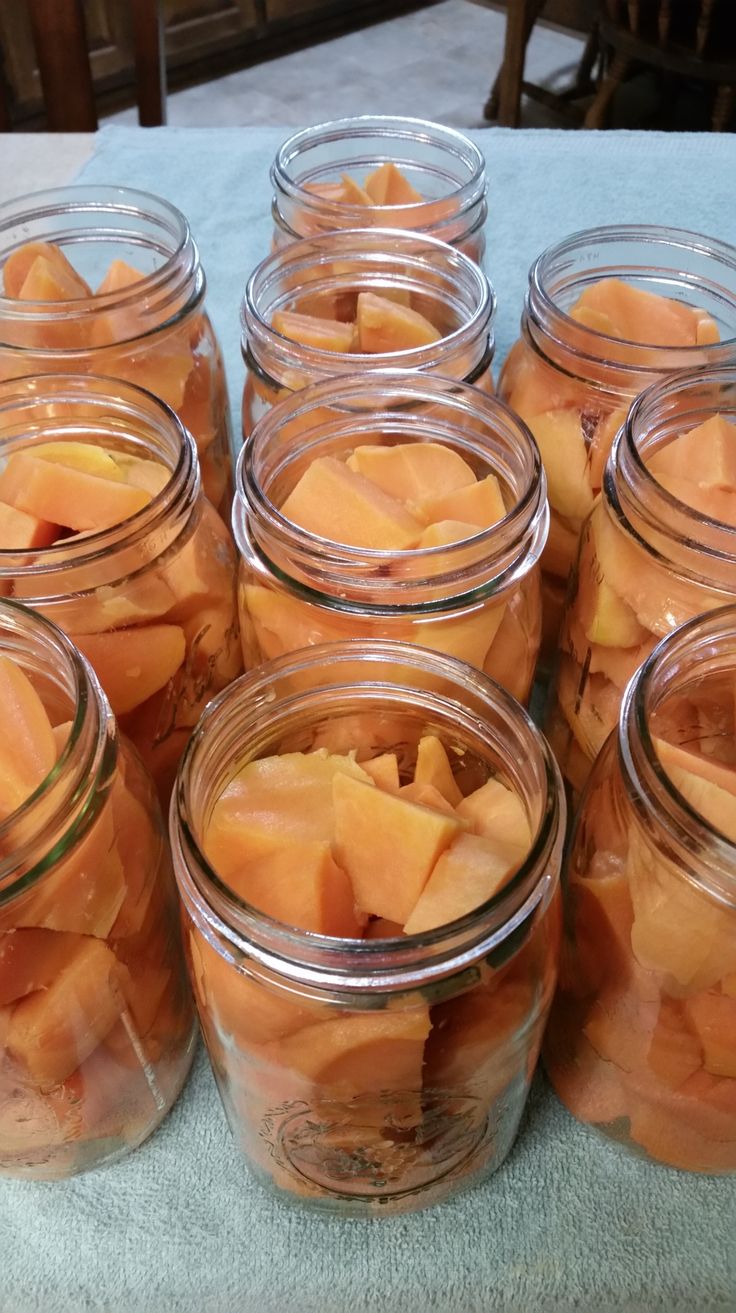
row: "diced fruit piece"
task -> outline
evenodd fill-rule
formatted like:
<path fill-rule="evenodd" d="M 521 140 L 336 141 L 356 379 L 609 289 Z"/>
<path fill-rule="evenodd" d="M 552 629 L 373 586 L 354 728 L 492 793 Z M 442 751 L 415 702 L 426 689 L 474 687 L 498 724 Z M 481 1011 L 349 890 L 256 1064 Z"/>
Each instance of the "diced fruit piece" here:
<path fill-rule="evenodd" d="M 75 955 L 60 971 L 47 988 L 27 997 L 15 1006 L 10 1022 L 7 1039 L 7 1051 L 27 1069 L 32 1079 L 40 1085 L 55 1084 L 66 1079 L 92 1052 L 111 1029 L 125 1007 L 125 1002 L 117 982 L 118 964 L 110 948 L 100 940 L 90 939 L 82 944 Z"/>
<path fill-rule="evenodd" d="M 426 735 L 421 738 L 418 746 L 414 777 L 415 783 L 434 785 L 451 806 L 456 807 L 462 800 L 463 795 L 455 780 L 447 753 L 440 740 L 435 735 Z"/>
<path fill-rule="evenodd" d="M 330 843 L 333 832 L 332 784 L 338 774 L 347 775 L 373 788 L 371 779 L 350 756 L 330 755 L 325 748 L 309 753 L 287 753 L 250 762 L 232 780 L 214 806 L 204 839 L 204 851 L 215 870 L 226 880 L 241 870 L 246 862 L 258 859 L 289 845 L 304 843 Z"/>
<path fill-rule="evenodd" d="M 496 982 L 490 987 L 480 986 L 433 1009 L 433 1028 L 426 1047 L 425 1086 L 443 1088 L 469 1084 L 487 1105 L 518 1074 L 525 1057 L 517 1037 L 523 1033 L 528 1043 L 527 1027 L 534 1008 L 532 980 L 512 980 Z"/>
<path fill-rule="evenodd" d="M 710 990 L 688 998 L 683 1003 L 684 1011 L 704 1050 L 703 1067 L 713 1075 L 736 1079 L 736 999 Z"/>
<path fill-rule="evenodd" d="M 440 340 L 442 334 L 428 319 L 417 311 L 370 292 L 362 292 L 358 294 L 357 309 L 357 318 L 359 349 L 362 353 L 377 354 L 397 352 L 421 348 Z"/>
<path fill-rule="evenodd" d="M 583 308 L 606 316 L 611 327 L 609 332 L 620 339 L 645 345 L 672 347 L 695 345 L 698 323 L 702 321 L 703 313 L 674 299 L 646 291 L 616 278 L 603 278 L 587 286 L 579 298 L 575 310 Z"/>
<path fill-rule="evenodd" d="M 602 1060 L 582 1033 L 576 1033 L 574 1044 L 571 1044 L 567 1033 L 568 1025 L 553 1013 L 546 1039 L 546 1064 L 554 1089 L 571 1114 L 584 1123 L 603 1125 L 610 1124 L 627 1114 L 627 1102 L 621 1079 L 621 1074 L 613 1063 Z M 575 1023 L 568 1027 L 572 1031 Z"/>
<path fill-rule="evenodd" d="M 576 605 L 577 616 L 589 642 L 609 647 L 628 648 L 639 645 L 647 639 L 648 633 L 639 623 L 633 610 L 622 600 L 605 579 L 581 567 Z"/>
<path fill-rule="evenodd" d="M 495 845 L 491 840 L 470 834 L 460 834 L 439 858 L 412 911 L 405 923 L 404 930 L 406 934 L 420 933 L 444 925 L 465 915 L 485 903 L 503 888 L 519 865 L 519 861 L 509 857 L 509 850 Z"/>
<path fill-rule="evenodd" d="M 151 500 L 148 494 L 123 482 L 88 474 L 81 470 L 49 462 L 24 451 L 11 456 L 0 477 L 0 499 L 33 516 L 78 531 L 99 531 L 117 524 L 136 514 Z"/>
<path fill-rule="evenodd" d="M 262 1044 L 288 1035 L 305 1026 L 313 1025 L 316 1019 L 314 1010 L 303 1007 L 298 997 L 292 996 L 285 990 L 261 984 L 243 968 L 226 959 L 198 932 L 192 929 L 189 938 L 194 988 L 200 1002 L 208 1013 L 212 1013 L 218 1026 L 231 1035 L 239 1046 L 247 1048 L 254 1044 Z"/>
<path fill-rule="evenodd" d="M 17 248 L 9 254 L 2 268 L 4 293 L 9 298 L 19 298 L 24 283 L 36 259 L 41 257 L 50 265 L 57 268 L 62 276 L 77 277 L 76 272 L 59 247 L 52 244 L 41 242 L 28 242 Z M 90 295 L 88 287 L 84 295 Z"/>
<path fill-rule="evenodd" d="M 362 911 L 404 924 L 413 908 L 438 858 L 459 831 L 460 825 L 455 818 L 406 801 L 345 775 L 337 775 L 333 784 L 334 824 L 334 845 L 336 858 L 351 879 L 358 906 Z"/>
<path fill-rule="evenodd" d="M 120 629 L 103 633 L 74 635 L 74 641 L 93 666 L 116 714 L 124 714 L 138 706 L 154 693 L 165 687 L 183 664 L 186 653 L 186 641 L 181 627 L 169 624 L 153 624 L 138 628 Z"/>
<path fill-rule="evenodd" d="M 403 505 L 367 479 L 351 470 L 342 462 L 331 457 L 321 457 L 312 462 L 281 507 L 282 514 L 300 526 L 324 538 L 343 544 L 374 549 L 406 549 L 415 545 L 423 528 L 409 513 Z"/>
<path fill-rule="evenodd" d="M 275 331 L 290 340 L 313 348 L 341 353 L 349 353 L 353 348 L 353 325 L 291 311 L 275 311 L 272 318 L 272 325 Z"/>
<path fill-rule="evenodd" d="M 340 199 L 347 204 L 372 206 L 374 203 L 371 195 L 352 178 L 346 174 L 342 174 L 341 181 L 341 195 Z"/>
<path fill-rule="evenodd" d="M 386 446 L 368 445 L 357 447 L 347 461 L 348 467 L 373 482 L 398 501 L 417 501 L 475 483 L 475 475 L 465 460 L 449 447 L 433 442 L 415 442 Z"/>
<path fill-rule="evenodd" d="M 515 847 L 526 853 L 531 848 L 532 836 L 529 820 L 524 807 L 517 793 L 493 777 L 477 790 L 463 798 L 457 807 L 457 815 L 469 823 L 474 833 L 498 843 Z"/>
<path fill-rule="evenodd" d="M 420 1088 L 424 1045 L 431 1028 L 428 1006 L 398 1011 L 382 1011 L 346 1016 L 305 1028 L 292 1035 L 263 1047 L 263 1056 L 306 1078 L 316 1085 L 329 1088 L 346 1096 L 384 1090 L 395 1092 Z"/>
<path fill-rule="evenodd" d="M 38 518 L 0 501 L 0 550 L 19 551 L 45 548 L 53 544 L 58 535 L 58 526 L 47 521 Z"/>
<path fill-rule="evenodd" d="M 736 770 L 700 753 L 690 751 L 659 738 L 654 738 L 654 744 L 660 761 L 679 789 L 679 777 L 690 774 L 698 776 L 703 780 L 716 786 L 721 791 L 736 795 Z"/>
<path fill-rule="evenodd" d="M 384 753 L 370 760 L 361 762 L 362 769 L 370 776 L 379 787 L 390 792 L 397 792 L 400 786 L 400 781 L 396 753 Z"/>
<path fill-rule="evenodd" d="M 479 669 L 483 669 L 508 609 L 505 602 L 491 606 L 483 603 L 471 611 L 446 620 L 439 618 L 417 625 L 412 635 L 413 640 L 431 649 L 458 658 Z M 518 649 L 515 659 L 518 665 Z"/>
<path fill-rule="evenodd" d="M 120 259 L 113 259 L 104 277 L 96 290 L 96 295 L 103 295 L 122 290 L 142 280 L 145 274 Z"/>
<path fill-rule="evenodd" d="M 50 722 L 42 701 L 28 678 L 18 665 L 5 655 L 0 655 L 0 721 L 2 728 L 0 735 L 0 821 L 4 820 L 32 795 L 49 773 L 56 761 L 56 746 Z"/>
<path fill-rule="evenodd" d="M 421 535 L 417 544 L 418 548 L 429 548 L 449 545 L 466 540 L 483 531 L 482 526 L 451 519 L 447 519 L 427 526 Z"/>
<path fill-rule="evenodd" d="M 355 914 L 353 890 L 347 875 L 336 864 L 331 855 L 330 845 L 324 842 L 299 843 L 279 849 L 252 862 L 244 862 L 238 871 L 230 870 L 228 883 L 240 897 L 267 915 L 287 924 L 320 934 L 349 938 L 360 937 L 361 928 Z"/>
<path fill-rule="evenodd" d="M 714 415 L 708 420 L 677 437 L 655 453 L 648 462 L 648 468 L 658 477 L 663 474 L 691 481 L 695 478 L 699 484 L 708 488 L 719 488 L 736 491 L 736 425 L 729 422 L 721 415 Z"/>
<path fill-rule="evenodd" d="M 698 755 L 675 748 L 658 740 L 655 745 L 661 760 L 669 777 L 692 808 L 729 838 L 732 842 L 736 842 L 736 772 Z M 725 781 L 727 788 L 721 787 Z"/>
<path fill-rule="evenodd" d="M 699 512 L 710 520 L 732 525 L 736 525 L 736 492 L 696 482 L 691 478 L 678 477 L 667 473 L 659 473 L 656 477 L 659 484 L 672 496 L 685 505 Z"/>
<path fill-rule="evenodd" d="M 419 203 L 424 199 L 395 164 L 391 161 L 386 161 L 366 177 L 365 189 L 374 205 L 403 205 Z"/>
<path fill-rule="evenodd" d="M 47 443 L 33 446 L 28 453 L 37 458 L 73 469 L 80 470 L 88 474 L 118 482 L 122 480 L 123 475 L 118 464 L 111 454 L 97 444 L 71 441 L 72 440 Z"/>
<path fill-rule="evenodd" d="M 122 454 L 116 459 L 122 475 L 126 482 L 149 493 L 153 497 L 159 494 L 171 479 L 171 471 L 158 461 L 138 458 L 126 454 Z"/>
<path fill-rule="evenodd" d="M 20 300 L 35 301 L 58 301 L 79 299 L 91 296 L 90 288 L 67 260 L 59 252 L 59 256 L 49 260 L 46 255 L 37 255 L 29 269 L 17 295 Z"/>
<path fill-rule="evenodd" d="M 440 812 L 446 815 L 455 816 L 455 809 L 432 783 L 412 782 L 399 788 L 397 796 L 405 800 Z"/>
<path fill-rule="evenodd" d="M 478 482 L 411 504 L 413 512 L 426 524 L 449 520 L 460 521 L 487 528 L 501 521 L 507 513 L 497 478 L 492 473 Z"/>
<path fill-rule="evenodd" d="M 0 936 L 0 1007 L 13 1003 L 31 993 L 47 988 L 75 955 L 84 941 L 79 935 L 35 928 L 11 929 Z"/>
<path fill-rule="evenodd" d="M 703 1054 L 701 1044 L 686 1024 L 682 1008 L 677 1001 L 662 997 L 657 1023 L 652 1034 L 648 1055 L 648 1064 L 655 1076 L 671 1089 L 676 1089 L 702 1066 Z"/>
<path fill-rule="evenodd" d="M 592 508 L 594 497 L 591 487 L 588 455 L 582 430 L 580 412 L 576 408 L 548 409 L 535 416 L 532 427 L 542 458 L 547 478 L 549 499 L 556 512 L 575 524 L 582 522 Z"/>
<path fill-rule="evenodd" d="M 336 617 L 325 610 L 259 585 L 245 585 L 243 595 L 247 617 L 253 627 L 259 651 L 259 659 L 271 659 L 285 653 L 328 641 L 340 641 L 351 637 L 350 626 L 339 623 Z"/>

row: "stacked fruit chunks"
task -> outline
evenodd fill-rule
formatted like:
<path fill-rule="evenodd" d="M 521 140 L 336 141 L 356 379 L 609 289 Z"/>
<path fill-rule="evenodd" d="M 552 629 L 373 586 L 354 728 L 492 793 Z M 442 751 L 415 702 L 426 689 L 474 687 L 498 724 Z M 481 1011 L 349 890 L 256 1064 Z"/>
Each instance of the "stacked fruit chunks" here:
<path fill-rule="evenodd" d="M 91 824 L 28 889 L 0 905 L 0 1164 L 11 1166 L 15 1159 L 50 1164 L 60 1175 L 84 1163 L 84 1143 L 109 1138 L 135 1145 L 160 1118 L 161 1097 L 173 1097 L 172 1086 L 181 1080 L 181 1056 L 192 1022 L 176 944 L 173 909 L 168 905 L 168 864 L 162 834 L 153 822 L 148 786 L 129 749 L 121 747 L 120 767 L 111 790 Z M 14 659 L 0 655 L 0 715 L 4 729 L 0 745 L 0 850 L 14 851 L 33 834 L 31 818 L 45 805 L 53 816 L 54 783 L 48 776 L 65 752 L 71 723 L 52 723 L 37 690 Z M 157 1074 L 152 1088 L 142 1064 L 153 1063 Z M 34 795 L 29 814 L 17 810 Z"/>
<path fill-rule="evenodd" d="M 402 206 L 420 203 L 425 200 L 395 163 L 387 161 L 367 175 L 362 186 L 349 174 L 342 174 L 341 180 L 333 182 L 307 182 L 304 186 L 305 190 L 328 201 L 368 207 Z"/>
<path fill-rule="evenodd" d="M 583 533 L 575 594 L 569 603 L 561 638 L 562 653 L 557 675 L 558 719 L 550 733 L 565 773 L 576 789 L 583 785 L 590 764 L 616 722 L 621 696 L 628 680 L 662 636 L 694 616 L 723 604 L 736 592 L 736 572 L 731 593 L 704 578 L 702 584 L 678 573 L 677 546 L 670 564 L 655 550 L 648 552 L 619 528 L 602 502 L 595 509 Z M 645 461 L 656 482 L 677 500 L 713 520 L 736 527 L 736 424 L 717 414 L 658 447 Z M 697 542 L 697 522 L 690 536 Z"/>
<path fill-rule="evenodd" d="M 614 818 L 610 789 L 602 784 L 589 795 L 581 825 L 589 840 L 589 871 L 573 874 L 569 888 L 571 945 L 563 950 L 560 989 L 547 1040 L 548 1064 L 555 1088 L 572 1112 L 583 1121 L 608 1125 L 621 1121 L 622 1132 L 654 1158 L 677 1167 L 708 1172 L 736 1170 L 736 922 L 733 909 L 690 881 L 675 861 L 658 852 L 635 820 L 622 835 Z M 729 737 L 718 741 L 731 746 L 730 764 L 692 748 L 698 721 L 695 711 L 687 750 L 662 738 L 654 741 L 663 770 L 684 800 L 732 843 L 736 842 L 736 740 L 731 707 Z"/>
<path fill-rule="evenodd" d="M 411 305 L 411 293 L 394 292 L 389 295 L 366 291 L 354 293 L 306 294 L 298 300 L 299 310 L 274 310 L 272 317 L 272 329 L 286 338 L 307 347 L 344 354 L 381 354 L 420 349 L 440 340 L 443 334 L 430 320 Z M 305 305 L 311 313 L 304 310 Z"/>
<path fill-rule="evenodd" d="M 163 490 L 172 475 L 160 462 L 89 443 L 64 439 L 13 451 L 0 474 L 0 551 L 17 553 L 8 566 L 15 572 L 0 581 L 0 589 L 30 603 L 54 590 L 69 599 L 54 615 L 93 664 L 115 712 L 144 755 L 164 794 L 184 741 L 210 690 L 222 687 L 241 670 L 234 614 L 234 563 L 227 533 L 215 511 L 205 502 L 199 523 L 180 548 L 176 542 L 159 563 L 151 560 L 149 539 L 144 536 L 133 567 L 131 552 L 126 555 L 126 577 L 113 585 L 103 580 L 91 547 L 89 560 L 71 561 L 68 550 L 76 548 L 83 558 L 86 535 L 98 534 L 131 520 Z M 53 546 L 64 548 L 67 565 L 50 578 L 32 572 L 37 553 Z M 48 566 L 55 554 L 47 552 L 42 559 Z"/>

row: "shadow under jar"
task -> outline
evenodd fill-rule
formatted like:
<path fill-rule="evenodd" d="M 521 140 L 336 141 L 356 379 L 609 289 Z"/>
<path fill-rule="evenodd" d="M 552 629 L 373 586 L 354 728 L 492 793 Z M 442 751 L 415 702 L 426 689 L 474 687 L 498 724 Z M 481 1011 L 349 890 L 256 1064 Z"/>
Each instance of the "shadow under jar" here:
<path fill-rule="evenodd" d="M 574 571 L 559 640 L 560 647 L 550 698 L 547 731 L 565 778 L 575 795 L 583 787 L 595 757 L 616 724 L 626 684 L 662 636 L 694 617 L 736 600 L 736 371 L 735 367 L 680 373 L 650 388 L 635 402 L 616 440 L 604 474 L 602 494 L 583 528 L 578 561 Z"/>
<path fill-rule="evenodd" d="M 229 413 L 225 378 L 219 346 L 205 308 L 205 274 L 185 215 L 161 198 L 128 188 L 81 186 L 32 193 L 0 206 L 0 260 L 3 290 L 0 299 L 0 379 L 51 372 L 83 373 L 120 378 L 147 389 L 171 406 L 195 439 L 206 493 L 213 505 L 228 515 L 232 486 Z"/>
<path fill-rule="evenodd" d="M 478 266 L 461 252 L 432 238 L 386 229 L 382 230 L 350 230 L 295 242 L 265 259 L 256 269 L 247 284 L 241 312 L 242 349 L 246 370 L 243 404 L 243 436 L 247 440 L 257 420 L 277 401 L 309 384 L 338 375 L 393 367 L 442 375 L 492 391 L 494 291 Z M 356 320 L 360 293 L 373 294 L 422 316 L 437 333 L 436 340 L 407 349 L 359 351 L 349 329 Z M 273 326 L 285 312 L 326 321 L 334 345 L 316 345 L 312 322 L 309 342 L 294 340 Z"/>
<path fill-rule="evenodd" d="M 550 532 L 543 560 L 544 650 L 548 657 L 554 649 L 562 615 L 569 572 L 575 558 L 581 526 L 601 488 L 604 467 L 614 437 L 635 397 L 663 376 L 681 370 L 736 363 L 736 248 L 714 239 L 685 231 L 652 226 L 611 226 L 576 233 L 542 254 L 531 267 L 520 337 L 502 368 L 498 394 L 527 422 L 538 443 L 546 470 L 551 516 Z"/>
<path fill-rule="evenodd" d="M 49 770 L 31 794 L 0 820 L 0 1175 L 58 1180 L 119 1157 L 136 1147 L 157 1127 L 174 1102 L 187 1076 L 194 1049 L 195 1023 L 181 947 L 178 910 L 169 849 L 152 784 L 137 754 L 118 734 L 114 718 L 92 670 L 57 627 L 14 602 L 0 601 L 0 652 L 6 720 L 2 733 L 14 736 L 10 774 L 30 767 L 27 754 L 43 744 L 50 748 Z M 9 664 L 31 683 L 40 702 L 41 727 L 24 697 L 13 708 L 7 698 Z"/>
<path fill-rule="evenodd" d="M 736 608 L 730 606 L 689 622 L 661 642 L 625 691 L 618 731 L 610 736 L 596 763 L 581 804 L 566 869 L 565 926 L 558 992 L 545 1042 L 545 1062 L 554 1088 L 573 1115 L 640 1156 L 686 1170 L 709 1173 L 736 1173 L 736 735 L 734 701 L 736 682 Z"/>
<path fill-rule="evenodd" d="M 274 243 L 276 247 L 320 233 L 371 226 L 409 230 L 444 240 L 481 264 L 485 249 L 484 227 L 487 215 L 485 160 L 480 150 L 468 137 L 448 127 L 418 119 L 383 116 L 363 116 L 319 124 L 293 134 L 282 144 L 272 164 Z"/>
<path fill-rule="evenodd" d="M 242 665 L 237 619 L 236 555 L 228 529 L 202 493 L 194 440 L 169 408 L 150 394 L 121 381 L 83 376 L 48 375 L 0 383 L 0 592 L 23 601 L 59 625 L 91 661 L 121 726 L 143 757 L 165 802 L 186 740 L 208 698 L 240 673 Z M 31 524 L 32 537 L 15 547 L 11 538 L 19 511 Z M 120 494 L 136 494 L 138 509 L 117 520 Z"/>
<path fill-rule="evenodd" d="M 492 682 L 458 662 L 399 643 L 328 645 L 288 656 L 245 677 L 209 706 L 187 750 L 170 811 L 175 870 L 183 902 L 185 943 L 204 1035 L 233 1135 L 258 1179 L 282 1197 L 329 1212 L 363 1217 L 401 1213 L 441 1201 L 496 1169 L 511 1148 L 525 1102 L 555 981 L 560 918 L 558 878 L 565 813 L 559 773 L 543 739 L 519 704 Z M 218 801 L 235 797 L 238 773 L 313 763 L 334 770 L 332 804 L 336 818 L 338 783 L 357 773 L 369 782 L 347 781 L 393 814 L 406 804 L 370 783 L 370 772 L 394 752 L 398 786 L 415 776 L 420 740 L 431 734 L 444 745 L 458 797 L 487 786 L 517 799 L 529 837 L 507 884 L 470 910 L 424 933 L 402 934 L 400 926 L 378 918 L 349 938 L 307 932 L 257 910 L 208 862 Z M 382 883 L 392 897 L 409 880 L 415 853 L 409 831 L 396 843 L 369 819 L 373 833 L 367 865 L 386 862 Z M 217 830 L 224 844 L 237 845 L 265 821 L 236 803 L 232 829 Z M 329 830 L 330 795 L 317 792 L 294 822 L 311 826 L 318 814 Z M 254 864 L 238 858 L 239 873 L 247 886 Z M 424 821 L 438 813 L 409 806 Z M 291 887 L 281 904 L 288 915 Z"/>
<path fill-rule="evenodd" d="M 437 378 L 387 370 L 315 384 L 280 403 L 263 417 L 240 454 L 232 524 L 240 554 L 239 606 L 245 668 L 296 649 L 333 640 L 386 638 L 413 642 L 463 660 L 490 675 L 522 701 L 529 697 L 539 648 L 541 617 L 538 563 L 549 523 L 544 480 L 538 450 L 525 426 L 504 405 L 475 388 Z M 406 533 L 412 545 L 402 550 L 387 533 Z M 349 542 L 335 541 L 343 530 Z"/>

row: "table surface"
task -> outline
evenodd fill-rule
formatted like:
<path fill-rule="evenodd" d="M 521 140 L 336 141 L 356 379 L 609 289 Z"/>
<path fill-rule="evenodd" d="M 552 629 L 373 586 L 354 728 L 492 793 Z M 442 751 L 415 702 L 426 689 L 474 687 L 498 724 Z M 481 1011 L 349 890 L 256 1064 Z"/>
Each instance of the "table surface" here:
<path fill-rule="evenodd" d="M 410 1217 L 367 1223 L 326 1220 L 287 1206 L 257 1187 L 234 1152 L 205 1057 L 200 1053 L 186 1091 L 165 1123 L 146 1145 L 122 1162 L 58 1185 L 0 1181 L 0 1313 L 180 1313 L 223 1313 L 235 1308 L 255 1313 L 518 1313 L 614 1312 L 731 1313 L 736 1307 L 736 1181 L 687 1175 L 633 1160 L 571 1120 L 538 1077 L 516 1147 L 505 1165 L 486 1183 L 445 1206 Z M 498 292 L 497 359 L 501 360 L 517 331 L 529 262 L 546 246 L 574 230 L 611 222 L 646 222 L 688 227 L 736 243 L 736 138 L 669 134 L 488 131 L 473 133 L 486 152 L 489 176 L 488 272 Z M 138 186 L 170 198 L 188 215 L 208 274 L 210 308 L 222 341 L 235 413 L 243 378 L 238 343 L 238 305 L 247 274 L 268 249 L 270 238 L 268 165 L 286 129 L 148 130 L 109 128 L 93 139 L 34 138 L 27 154 L 13 137 L 0 137 L 0 175 L 4 193 L 15 176 L 38 187 L 69 180 L 84 161 L 80 180 Z"/>

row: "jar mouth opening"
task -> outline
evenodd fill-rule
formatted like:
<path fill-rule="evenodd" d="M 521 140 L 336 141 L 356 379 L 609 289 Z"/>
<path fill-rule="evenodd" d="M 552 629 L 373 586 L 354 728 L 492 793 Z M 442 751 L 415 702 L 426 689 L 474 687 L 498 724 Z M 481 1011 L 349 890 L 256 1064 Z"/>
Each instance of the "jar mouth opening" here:
<path fill-rule="evenodd" d="M 631 680 L 622 700 L 618 737 L 619 758 L 635 811 L 662 829 L 685 877 L 695 883 L 706 883 L 712 893 L 726 903 L 736 906 L 736 843 L 696 810 L 675 785 L 658 755 L 651 723 L 656 713 L 666 710 L 668 700 L 693 686 L 692 671 L 698 668 L 702 680 L 704 671 L 736 675 L 736 605 L 729 605 L 693 618 L 661 640 Z"/>
<path fill-rule="evenodd" d="M 352 639 L 344 643 L 326 644 L 281 657 L 237 680 L 210 702 L 187 746 L 170 807 L 173 843 L 186 851 L 185 863 L 206 903 L 208 919 L 219 923 L 222 933 L 239 938 L 239 947 L 261 963 L 319 986 L 348 991 L 377 986 L 398 991 L 414 988 L 417 973 L 427 976 L 426 954 L 434 959 L 429 975 L 446 976 L 466 954 L 471 963 L 507 941 L 547 892 L 548 864 L 564 822 L 564 802 L 558 769 L 547 744 L 524 709 L 503 689 L 462 662 L 403 643 L 373 639 L 369 645 Z M 529 853 L 516 874 L 500 892 L 470 913 L 434 930 L 387 940 L 344 939 L 303 931 L 272 918 L 241 899 L 208 863 L 191 822 L 193 786 L 205 743 L 230 732 L 238 709 L 248 705 L 251 729 L 271 707 L 283 716 L 302 710 L 313 698 L 333 695 L 343 708 L 348 687 L 357 704 L 382 696 L 381 707 L 396 714 L 409 698 L 421 697 L 421 711 L 452 717 L 452 723 L 481 734 L 486 727 L 465 700 L 465 694 L 493 708 L 515 732 L 517 750 L 523 745 L 545 794 Z M 453 696 L 381 680 L 381 665 L 387 661 L 454 681 Z M 248 729 L 240 717 L 233 751 L 220 753 L 217 789 L 255 757 L 243 755 L 242 744 Z M 298 676 L 321 666 L 330 669 L 330 683 L 291 692 L 275 707 L 277 680 Z M 378 665 L 375 678 L 355 679 L 355 662 Z M 282 722 L 268 718 L 272 744 Z M 347 664 L 352 668 L 340 685 L 335 671 Z M 259 741 L 259 748 L 268 747 L 268 734 Z"/>
<path fill-rule="evenodd" d="M 736 343 L 736 247 L 694 232 L 651 225 L 614 225 L 591 230 L 582 230 L 547 248 L 531 265 L 526 305 L 529 317 L 541 336 L 550 338 L 566 352 L 577 367 L 610 368 L 625 381 L 620 389 L 640 390 L 642 377 L 691 368 L 697 363 L 707 366 L 731 361 Z M 604 278 L 628 279 L 664 296 L 677 291 L 693 293 L 687 304 L 699 305 L 706 296 L 723 311 L 729 326 L 729 336 L 715 343 L 689 346 L 665 346 L 618 338 L 583 324 L 570 315 L 563 299 L 571 304 L 585 287 Z M 611 255 L 611 264 L 604 261 L 607 247 L 631 248 L 631 255 Z M 708 272 L 689 272 L 686 261 L 701 262 Z M 661 252 L 662 265 L 655 263 Z"/>
<path fill-rule="evenodd" d="M 538 448 L 527 426 L 500 401 L 468 385 L 426 375 L 408 376 L 402 371 L 385 370 L 366 379 L 358 374 L 311 385 L 279 402 L 262 417 L 238 457 L 232 527 L 242 558 L 248 560 L 255 554 L 263 565 L 293 587 L 295 569 L 305 596 L 318 600 L 324 589 L 329 595 L 330 605 L 349 612 L 365 608 L 388 615 L 420 609 L 440 612 L 479 600 L 479 585 L 499 594 L 529 572 L 538 559 L 547 536 L 546 483 Z M 428 442 L 445 445 L 471 466 L 479 479 L 493 473 L 505 494 L 506 514 L 498 522 L 454 543 L 401 550 L 358 547 L 319 536 L 286 517 L 273 497 L 280 484 L 287 495 L 312 459 L 331 454 L 340 459 L 366 441 L 375 443 L 377 427 L 381 429 L 381 446 Z M 387 396 L 387 408 L 375 409 L 376 385 Z M 412 596 L 421 588 L 424 598 L 420 603 Z M 323 418 L 324 409 L 334 412 L 332 420 Z M 274 556 L 286 558 L 282 570 Z M 432 407 L 431 415 L 422 413 L 421 406 Z M 286 435 L 293 424 L 293 439 Z M 433 571 L 433 563 L 445 566 Z"/>
<path fill-rule="evenodd" d="M 132 283 L 109 292 L 59 301 L 35 301 L 6 296 L 0 288 L 1 348 L 69 358 L 141 338 L 173 326 L 204 297 L 204 281 L 197 250 L 186 217 L 169 202 L 153 194 L 132 188 L 78 185 L 31 193 L 0 205 L 0 265 L 17 249 L 33 241 L 49 241 L 65 251 L 84 251 L 93 256 L 111 248 L 135 248 L 161 258 L 161 263 Z M 5 339 L 14 327 L 25 329 L 56 323 L 87 324 L 107 315 L 111 327 L 120 327 L 110 342 L 76 347 L 47 346 Z M 135 332 L 123 321 L 133 311 L 136 316 Z"/>
<path fill-rule="evenodd" d="M 149 456 L 169 469 L 169 479 L 144 507 L 124 520 L 76 539 L 68 537 L 50 546 L 24 551 L 0 547 L 0 579 L 21 575 L 26 579 L 37 578 L 40 587 L 72 568 L 94 566 L 145 537 L 159 532 L 196 497 L 200 484 L 194 440 L 173 411 L 155 395 L 137 386 L 101 376 L 53 373 L 0 382 L 0 457 L 6 459 L 17 452 L 32 453 L 34 446 L 65 440 L 113 447 L 134 456 Z M 6 415 L 17 420 L 19 410 L 29 415 L 16 432 L 2 434 Z M 44 596 L 41 592 L 27 599 L 36 603 L 52 599 L 58 592 Z M 97 591 L 99 582 L 77 592 Z M 53 416 L 43 415 L 45 406 L 53 408 Z"/>

